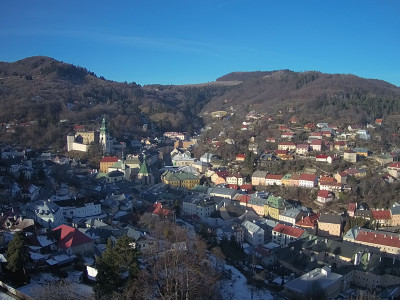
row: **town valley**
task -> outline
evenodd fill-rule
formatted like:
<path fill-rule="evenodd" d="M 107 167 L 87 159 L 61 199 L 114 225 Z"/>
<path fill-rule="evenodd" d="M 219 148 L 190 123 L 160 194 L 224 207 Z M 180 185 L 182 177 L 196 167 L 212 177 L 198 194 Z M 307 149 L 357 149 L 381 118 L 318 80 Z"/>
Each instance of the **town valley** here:
<path fill-rule="evenodd" d="M 0 63 L 0 284 L 4 296 L 21 299 L 241 299 L 397 299 L 400 295 L 400 88 L 383 81 L 361 78 L 351 75 L 283 70 L 263 72 L 234 72 L 204 84 L 170 86 L 112 82 L 85 69 L 45 57 L 31 57 L 12 63 Z"/>

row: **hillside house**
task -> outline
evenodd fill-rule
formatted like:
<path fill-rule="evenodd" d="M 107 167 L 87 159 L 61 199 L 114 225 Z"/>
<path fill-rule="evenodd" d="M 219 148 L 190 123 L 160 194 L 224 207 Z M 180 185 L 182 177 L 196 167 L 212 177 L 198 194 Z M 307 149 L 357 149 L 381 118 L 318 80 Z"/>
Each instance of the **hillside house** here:
<path fill-rule="evenodd" d="M 246 155 L 244 154 L 238 154 L 236 157 L 236 161 L 241 162 L 245 161 L 245 159 Z"/>
<path fill-rule="evenodd" d="M 252 179 L 252 185 L 254 186 L 265 185 L 266 175 L 267 177 L 267 172 L 263 171 L 255 171 L 252 175 L 251 181 Z"/>
<path fill-rule="evenodd" d="M 303 187 L 310 188 L 316 187 L 318 182 L 318 178 L 316 175 L 312 174 L 301 174 L 299 180 L 299 187 Z"/>
<path fill-rule="evenodd" d="M 334 197 L 334 195 L 331 191 L 327 190 L 321 190 L 318 192 L 317 201 L 324 204 L 329 202 L 333 201 Z"/>
<path fill-rule="evenodd" d="M 296 154 L 302 155 L 306 155 L 309 151 L 309 144 L 297 144 L 296 147 Z"/>
<path fill-rule="evenodd" d="M 266 177 L 265 181 L 265 185 L 282 185 L 282 181 L 283 175 L 277 174 L 268 174 Z"/>
<path fill-rule="evenodd" d="M 278 150 L 281 150 L 292 151 L 296 150 L 296 145 L 295 143 L 287 142 L 283 142 L 278 144 Z"/>
<path fill-rule="evenodd" d="M 322 140 L 316 139 L 314 140 L 312 140 L 310 144 L 310 149 L 311 147 L 312 151 L 322 151 L 322 147 L 323 143 Z"/>
<path fill-rule="evenodd" d="M 357 162 L 357 153 L 355 151 L 351 150 L 345 150 L 343 155 L 343 159 L 346 161 L 354 163 Z"/>
<path fill-rule="evenodd" d="M 240 185 L 244 184 L 244 180 L 243 176 L 239 173 L 234 173 L 236 174 L 231 174 L 226 177 L 226 183 L 232 185 Z"/>
<path fill-rule="evenodd" d="M 373 210 L 371 211 L 372 215 L 372 219 L 375 220 L 376 224 L 378 224 L 381 226 L 391 226 L 392 220 L 391 211 L 389 210 Z"/>
<path fill-rule="evenodd" d="M 390 164 L 387 168 L 389 174 L 394 177 L 397 178 L 399 178 L 400 176 L 400 164 L 399 162 L 395 162 L 395 163 Z"/>

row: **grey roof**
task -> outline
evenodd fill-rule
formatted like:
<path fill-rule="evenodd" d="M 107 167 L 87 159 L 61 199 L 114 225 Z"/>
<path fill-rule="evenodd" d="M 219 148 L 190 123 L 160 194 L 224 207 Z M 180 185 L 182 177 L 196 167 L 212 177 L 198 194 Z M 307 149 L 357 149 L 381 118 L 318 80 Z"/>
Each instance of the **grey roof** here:
<path fill-rule="evenodd" d="M 343 237 L 344 238 L 349 239 L 354 241 L 356 238 L 360 230 L 360 227 L 356 226 L 352 228 L 347 232 L 346 233 Z"/>
<path fill-rule="evenodd" d="M 210 194 L 216 194 L 225 195 L 233 197 L 237 192 L 236 190 L 227 188 L 215 187 L 211 189 Z"/>
<path fill-rule="evenodd" d="M 321 214 L 321 215 L 318 222 L 321 223 L 328 223 L 337 224 L 341 224 L 343 220 L 341 215 L 325 214 Z"/>
<path fill-rule="evenodd" d="M 399 215 L 400 213 L 400 205 L 392 205 L 394 206 L 390 208 L 392 216 L 393 215 Z"/>
<path fill-rule="evenodd" d="M 265 171 L 255 171 L 252 175 L 252 177 L 263 178 L 265 178 L 267 176 L 267 172 Z"/>
<path fill-rule="evenodd" d="M 289 209 L 281 213 L 281 215 L 287 217 L 291 218 L 295 218 L 300 214 L 300 210 L 297 208 L 293 208 Z"/>
<path fill-rule="evenodd" d="M 314 282 L 318 282 L 322 289 L 326 290 L 330 286 L 338 281 L 343 276 L 336 273 L 328 273 L 329 275 L 322 274 L 323 268 L 317 268 L 289 282 L 285 284 L 285 288 L 299 292 L 305 294 L 312 286 Z"/>
<path fill-rule="evenodd" d="M 257 197 L 250 197 L 250 199 L 248 201 L 249 204 L 254 205 L 260 206 L 264 206 L 266 202 L 266 199 L 261 198 Z M 253 193 L 252 195 L 254 195 Z"/>

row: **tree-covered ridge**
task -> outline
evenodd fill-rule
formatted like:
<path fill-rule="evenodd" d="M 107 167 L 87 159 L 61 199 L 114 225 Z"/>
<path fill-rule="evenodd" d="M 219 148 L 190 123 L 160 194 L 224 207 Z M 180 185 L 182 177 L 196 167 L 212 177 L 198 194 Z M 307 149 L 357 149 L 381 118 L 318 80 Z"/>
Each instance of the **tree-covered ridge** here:
<path fill-rule="evenodd" d="M 300 120 L 316 121 L 330 117 L 340 124 L 349 120 L 358 123 L 369 122 L 375 118 L 396 114 L 400 112 L 400 89 L 383 81 L 360 78 L 352 75 L 326 74 L 314 71 L 304 72 L 296 72 L 285 70 L 261 72 L 234 72 L 221 77 L 213 84 L 173 86 L 151 85 L 141 87 L 135 83 L 109 81 L 81 67 L 68 64 L 46 57 L 31 57 L 12 63 L 0 63 L 0 121 L 3 125 L 0 139 L 4 142 L 22 144 L 39 148 L 53 143 L 60 148 L 65 147 L 65 136 L 75 124 L 84 124 L 93 129 L 104 114 L 110 119 L 110 129 L 114 136 L 145 134 L 143 124 L 152 122 L 151 131 L 186 131 L 193 132 L 210 120 L 202 117 L 214 111 L 224 111 L 242 115 L 252 110 L 272 114 L 276 114 L 289 108 L 294 108 Z M 15 130 L 5 130 L 7 124 L 15 125 Z M 230 81 L 236 85 L 223 84 Z"/>

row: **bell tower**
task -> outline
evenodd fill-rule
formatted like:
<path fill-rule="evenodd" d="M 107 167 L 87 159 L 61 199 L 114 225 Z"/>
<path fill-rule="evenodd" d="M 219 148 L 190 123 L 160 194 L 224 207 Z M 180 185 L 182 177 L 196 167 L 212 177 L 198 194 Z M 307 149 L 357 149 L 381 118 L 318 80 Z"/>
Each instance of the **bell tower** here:
<path fill-rule="evenodd" d="M 105 117 L 103 117 L 102 124 L 100 128 L 99 141 L 99 142 L 102 147 L 103 152 L 103 156 L 109 155 L 111 151 L 111 143 L 110 136 L 108 131 L 107 124 Z"/>

